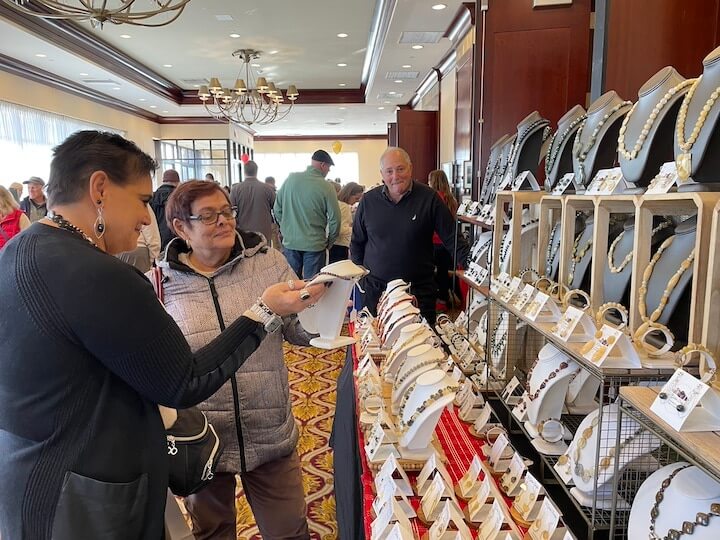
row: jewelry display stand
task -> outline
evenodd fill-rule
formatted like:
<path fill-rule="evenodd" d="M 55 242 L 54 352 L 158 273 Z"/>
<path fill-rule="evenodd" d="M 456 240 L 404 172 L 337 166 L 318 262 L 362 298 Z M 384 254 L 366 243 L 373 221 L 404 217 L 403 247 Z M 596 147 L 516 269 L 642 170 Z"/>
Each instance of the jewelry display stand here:
<path fill-rule="evenodd" d="M 441 363 L 446 358 L 441 349 L 432 346 L 428 344 L 421 344 L 410 349 L 407 353 L 406 359 L 400 367 L 396 378 L 393 385 L 392 396 L 392 410 L 393 414 L 398 414 L 400 410 L 401 402 L 404 396 L 420 375 L 427 371 L 439 368 Z"/>
<path fill-rule="evenodd" d="M 578 130 L 573 147 L 573 167 L 576 178 L 586 187 L 599 170 L 612 167 L 616 159 L 617 147 L 617 142 L 621 121 L 630 108 L 630 102 L 624 100 L 614 91 L 609 91 L 601 96 L 591 104 L 587 111 L 587 117 Z"/>
<path fill-rule="evenodd" d="M 678 115 L 675 139 L 675 157 L 679 178 L 686 182 L 677 189 L 682 190 L 708 190 L 709 186 L 696 184 L 717 184 L 720 167 L 720 140 L 716 128 L 720 112 L 720 103 L 718 103 L 718 87 L 720 87 L 720 46 L 705 57 L 703 61 L 703 74 L 689 90 L 682 103 Z M 689 176 L 695 182 L 687 182 Z M 682 140 L 678 139 L 681 134 Z"/>
<path fill-rule="evenodd" d="M 310 345 L 324 349 L 332 349 L 349 345 L 355 342 L 354 338 L 340 335 L 346 314 L 350 293 L 360 279 L 369 273 L 366 269 L 353 263 L 350 259 L 333 263 L 322 268 L 320 273 L 309 284 L 332 282 L 333 286 L 329 288 L 316 304 L 300 312 L 298 316 L 303 327 L 308 332 L 321 335 L 310 340 Z"/>
<path fill-rule="evenodd" d="M 638 91 L 638 100 L 626 117 L 620 131 L 619 150 L 619 163 L 626 181 L 638 187 L 646 187 L 656 175 L 662 165 L 673 158 L 675 123 L 680 105 L 684 96 L 688 91 L 692 81 L 686 81 L 673 67 L 665 67 L 650 78 Z"/>
<path fill-rule="evenodd" d="M 381 337 L 383 344 L 386 348 L 391 348 L 400 334 L 403 327 L 416 322 L 420 319 L 420 310 L 410 303 L 397 310 L 390 319 L 384 329 L 384 332 Z"/>
<path fill-rule="evenodd" d="M 568 269 L 566 275 L 561 276 L 564 283 L 567 283 L 569 290 L 580 289 L 586 279 L 586 275 L 592 261 L 592 250 L 593 238 L 594 216 L 590 215 L 585 219 L 583 231 L 575 239 L 571 252 L 571 258 L 567 265 Z"/>
<path fill-rule="evenodd" d="M 509 134 L 505 134 L 493 143 L 491 147 L 483 180 L 482 188 L 479 200 L 483 205 L 488 203 L 494 186 L 494 179 L 500 166 L 500 159 L 505 142 L 511 137 Z"/>
<path fill-rule="evenodd" d="M 558 122 L 557 129 L 551 138 L 545 157 L 545 188 L 551 190 L 562 176 L 569 172 L 573 172 L 572 155 L 572 148 L 575 134 L 579 128 L 581 123 L 585 118 L 586 111 L 581 105 L 576 105 L 562 116 Z"/>
<path fill-rule="evenodd" d="M 597 409 L 598 405 L 596 401 L 600 381 L 589 372 L 585 370 L 580 370 L 574 378 L 569 382 L 565 406 L 570 414 L 577 415 L 586 415 Z"/>
<path fill-rule="evenodd" d="M 652 474 L 641 486 L 634 500 L 628 523 L 628 538 L 644 538 L 651 529 L 661 538 L 667 538 L 669 529 L 682 531 L 684 522 L 695 522 L 695 517 L 700 513 L 710 514 L 712 504 L 720 503 L 720 484 L 696 467 L 692 467 L 683 460 L 664 467 Z M 706 526 L 696 524 L 691 537 L 698 540 L 714 540 L 720 537 L 720 519 L 716 516 L 710 517 Z M 660 502 L 656 497 L 662 493 Z M 657 517 L 652 517 L 653 512 L 657 512 Z M 669 484 L 664 487 L 663 483 Z"/>
<path fill-rule="evenodd" d="M 533 111 L 520 122 L 517 126 L 517 134 L 513 150 L 510 156 L 507 174 L 514 180 L 521 173 L 525 171 L 536 171 L 540 159 L 540 151 L 543 144 L 547 139 L 549 131 L 549 120 L 542 118 L 538 111 Z"/>
<path fill-rule="evenodd" d="M 409 351 L 414 347 L 435 340 L 434 335 L 430 329 L 425 325 L 421 323 L 412 323 L 403 327 L 398 338 L 386 358 L 387 362 L 383 366 L 383 370 L 386 382 L 394 382 L 399 369 L 403 366 L 406 357 Z"/>

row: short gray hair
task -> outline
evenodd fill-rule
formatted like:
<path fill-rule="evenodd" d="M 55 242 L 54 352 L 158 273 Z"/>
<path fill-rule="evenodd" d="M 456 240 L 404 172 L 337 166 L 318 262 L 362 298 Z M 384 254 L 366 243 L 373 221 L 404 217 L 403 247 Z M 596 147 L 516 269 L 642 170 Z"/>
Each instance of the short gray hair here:
<path fill-rule="evenodd" d="M 388 154 L 395 152 L 399 153 L 406 163 L 408 165 L 412 165 L 412 163 L 409 155 L 403 148 L 397 147 L 388 147 L 383 153 L 380 158 L 380 169 L 382 169 L 384 160 Z"/>

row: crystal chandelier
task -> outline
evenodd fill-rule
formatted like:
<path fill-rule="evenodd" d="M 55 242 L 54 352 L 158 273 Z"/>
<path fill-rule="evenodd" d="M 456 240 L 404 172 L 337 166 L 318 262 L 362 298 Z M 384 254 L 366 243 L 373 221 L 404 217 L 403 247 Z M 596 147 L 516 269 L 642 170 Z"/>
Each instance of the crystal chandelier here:
<path fill-rule="evenodd" d="M 151 27 L 159 27 L 169 24 L 178 18 L 190 0 L 142 0 L 138 3 L 151 4 L 144 10 L 131 11 L 137 0 L 1 0 L 0 1 L 25 14 L 52 19 L 66 19 L 78 22 L 90 21 L 93 26 L 101 26 L 106 22 Z M 146 20 L 162 14 L 169 14 L 169 19 L 165 18 L 160 22 L 151 23 Z"/>
<path fill-rule="evenodd" d="M 224 88 L 217 77 L 211 78 L 209 85 L 202 85 L 198 91 L 198 96 L 204 105 L 209 114 L 218 119 L 249 126 L 255 124 L 266 125 L 284 118 L 290 111 L 298 98 L 299 94 L 295 85 L 289 85 L 286 94 L 289 104 L 285 103 L 282 91 L 264 77 L 255 77 L 251 67 L 251 62 L 260 56 L 261 52 L 253 49 L 240 49 L 233 52 L 233 56 L 239 58 L 243 64 L 236 80 L 234 88 Z"/>

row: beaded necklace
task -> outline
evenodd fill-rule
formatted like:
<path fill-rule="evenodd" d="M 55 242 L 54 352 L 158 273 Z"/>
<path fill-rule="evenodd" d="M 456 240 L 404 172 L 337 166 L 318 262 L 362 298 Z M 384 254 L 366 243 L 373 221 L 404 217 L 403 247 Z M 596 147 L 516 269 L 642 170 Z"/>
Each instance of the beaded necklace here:
<path fill-rule="evenodd" d="M 684 465 L 674 470 L 662 483 L 660 488 L 656 493 L 654 498 L 655 500 L 650 512 L 649 539 L 654 540 L 678 540 L 684 535 L 693 535 L 696 526 L 708 527 L 711 517 L 716 516 L 720 516 L 720 503 L 711 503 L 709 513 L 699 512 L 697 513 L 694 521 L 684 521 L 682 525 L 681 529 L 668 529 L 667 534 L 663 537 L 659 536 L 656 531 L 656 521 L 660 514 L 660 506 L 665 497 L 665 492 L 670 486 L 674 478 L 682 471 L 690 467 L 690 465 Z"/>
<path fill-rule="evenodd" d="M 527 125 L 522 133 L 518 135 L 512 148 L 508 163 L 513 163 L 516 157 L 521 146 L 526 142 L 525 139 L 535 130 L 541 126 L 545 125 L 547 127 L 549 122 L 545 119 L 539 119 Z M 545 133 L 543 133 L 544 139 L 545 141 Z"/>
<path fill-rule="evenodd" d="M 624 229 L 612 243 L 608 252 L 608 263 L 610 271 L 615 274 L 623 271 L 625 267 L 629 264 L 633 257 L 633 249 L 625 256 L 619 267 L 614 265 L 614 252 L 617 245 L 625 234 Z M 669 221 L 664 221 L 651 231 L 651 239 L 655 234 L 671 225 Z"/>
<path fill-rule="evenodd" d="M 659 101 L 655 105 L 646 121 L 632 150 L 628 151 L 625 145 L 625 136 L 628 124 L 634 112 L 638 105 L 639 101 L 634 104 L 629 113 L 625 116 L 619 133 L 618 142 L 618 150 L 625 160 L 635 160 L 643 145 L 658 115 L 668 102 L 677 92 L 694 83 L 694 79 L 688 79 L 669 89 Z"/>
<path fill-rule="evenodd" d="M 573 280 L 575 273 L 576 267 L 578 262 L 582 261 L 582 260 L 592 246 L 593 242 L 592 238 L 588 241 L 582 249 L 578 253 L 579 241 L 582 236 L 582 232 L 576 239 L 573 246 L 573 250 L 571 256 L 571 267 L 570 271 L 568 275 L 568 285 L 572 287 Z"/>
<path fill-rule="evenodd" d="M 690 175 L 692 171 L 692 163 L 690 151 L 697 139 L 706 121 L 708 115 L 720 95 L 720 87 L 717 87 L 706 101 L 700 112 L 699 116 L 688 139 L 685 139 L 685 128 L 687 117 L 688 109 L 697 88 L 702 80 L 702 75 L 694 81 L 689 91 L 684 98 L 679 111 L 676 126 L 676 138 L 678 146 L 682 152 L 676 159 L 676 163 L 678 175 L 681 180 L 686 180 Z"/>
<path fill-rule="evenodd" d="M 577 126 L 586 119 L 586 114 L 582 114 L 575 119 L 562 133 L 559 137 L 557 146 L 554 145 L 559 132 L 554 133 L 549 144 L 545 159 L 545 169 L 546 177 L 549 177 L 554 166 L 561 149 L 565 146 L 566 140 Z"/>
<path fill-rule="evenodd" d="M 448 386 L 437 391 L 430 395 L 415 411 L 407 421 L 403 420 L 403 415 L 400 414 L 399 429 L 402 433 L 406 433 L 424 412 L 432 405 L 444 397 L 456 393 L 456 387 L 452 386 Z"/>
<path fill-rule="evenodd" d="M 586 446 L 595 428 L 598 424 L 599 417 L 595 417 L 590 427 L 585 429 L 575 448 L 575 473 L 587 482 L 604 470 L 611 466 L 615 457 L 621 453 L 624 448 L 642 434 L 646 430 L 640 427 L 634 431 L 631 435 L 621 442 L 616 452 L 616 447 L 610 447 L 607 455 L 599 459 L 597 469 L 594 467 L 586 469 L 580 461 L 581 452 Z"/>
<path fill-rule="evenodd" d="M 554 246 L 554 240 L 561 222 L 558 221 L 553 227 L 550 234 L 550 238 L 546 250 L 546 275 L 550 275 L 552 271 L 552 267 L 559 251 L 560 243 Z"/>
<path fill-rule="evenodd" d="M 91 244 L 95 247 L 99 249 L 96 243 L 89 237 L 79 228 L 74 225 L 68 221 L 61 215 L 51 211 L 48 213 L 47 217 L 60 228 L 76 234 L 80 236 Z"/>
<path fill-rule="evenodd" d="M 661 257 L 663 253 L 673 242 L 675 236 L 669 236 L 663 243 L 650 261 L 644 272 L 643 277 L 639 291 L 639 312 L 643 321 L 648 322 L 654 322 L 658 320 L 662 313 L 674 289 L 685 271 L 690 268 L 694 259 L 695 253 L 693 249 L 685 260 L 683 260 L 679 267 L 668 282 L 662 295 L 658 306 L 648 318 L 647 312 L 646 299 L 649 280 L 652 275 L 655 266 Z"/>
<path fill-rule="evenodd" d="M 588 154 L 595 144 L 598 136 L 600 132 L 608 120 L 613 116 L 621 109 L 631 104 L 631 101 L 622 101 L 610 109 L 602 118 L 593 131 L 588 141 L 587 145 L 583 146 L 582 137 L 582 133 L 587 122 L 587 116 L 582 122 L 576 134 L 575 141 L 573 147 L 573 153 L 576 157 L 580 166 L 580 183 L 584 185 L 587 173 L 584 164 Z"/>

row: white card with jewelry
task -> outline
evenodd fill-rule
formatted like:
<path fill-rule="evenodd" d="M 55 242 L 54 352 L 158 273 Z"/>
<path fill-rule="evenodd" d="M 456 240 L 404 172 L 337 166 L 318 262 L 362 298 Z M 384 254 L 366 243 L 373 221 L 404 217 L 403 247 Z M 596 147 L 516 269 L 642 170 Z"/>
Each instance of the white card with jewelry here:
<path fill-rule="evenodd" d="M 677 167 L 675 161 L 671 162 L 667 162 L 662 165 L 657 176 L 652 179 L 647 189 L 646 194 L 664 194 L 669 192 L 678 181 Z"/>
<path fill-rule="evenodd" d="M 499 502 L 496 498 L 492 504 L 489 516 L 483 523 L 478 533 L 478 540 L 494 540 L 500 531 L 505 520 L 504 514 Z"/>
<path fill-rule="evenodd" d="M 530 284 L 526 284 L 520 293 L 516 297 L 513 303 L 514 308 L 521 312 L 535 294 L 537 290 Z"/>
<path fill-rule="evenodd" d="M 661 389 L 651 407 L 651 411 L 657 415 L 674 429 L 681 432 L 716 431 L 720 425 L 720 398 L 708 385 L 697 379 L 682 369 L 677 369 L 671 378 Z"/>
<path fill-rule="evenodd" d="M 523 519 L 529 520 L 532 515 L 538 498 L 542 490 L 540 482 L 529 472 L 527 472 L 522 485 L 520 494 L 514 500 L 513 505 Z"/>
<path fill-rule="evenodd" d="M 556 325 L 551 330 L 553 334 L 566 343 L 571 342 L 586 342 L 593 337 L 596 331 L 594 323 L 587 313 L 573 306 L 568 306 L 565 312 Z"/>
<path fill-rule="evenodd" d="M 543 501 L 541 508 L 536 518 L 529 529 L 530 538 L 533 540 L 547 540 L 552 538 L 559 523 L 560 515 L 558 511 L 552 503 L 550 499 L 546 497 Z"/>
<path fill-rule="evenodd" d="M 621 167 L 617 167 L 610 169 L 603 169 L 599 170 L 586 190 L 585 195 L 605 195 L 618 194 L 624 192 L 626 188 L 626 183 L 623 177 Z"/>
<path fill-rule="evenodd" d="M 559 320 L 561 316 L 561 313 L 555 301 L 545 293 L 539 291 L 525 309 L 525 314 L 532 322 L 555 322 Z"/>
<path fill-rule="evenodd" d="M 506 303 L 509 303 L 513 297 L 518 291 L 522 284 L 522 280 L 517 276 L 512 278 L 510 285 L 501 292 L 500 295 L 501 300 Z"/>
<path fill-rule="evenodd" d="M 621 329 L 604 324 L 601 328 L 595 335 L 592 341 L 588 341 L 581 351 L 584 357 L 588 360 L 599 366 L 623 368 L 641 368 L 642 364 L 635 348 L 630 342 L 628 337 Z"/>

